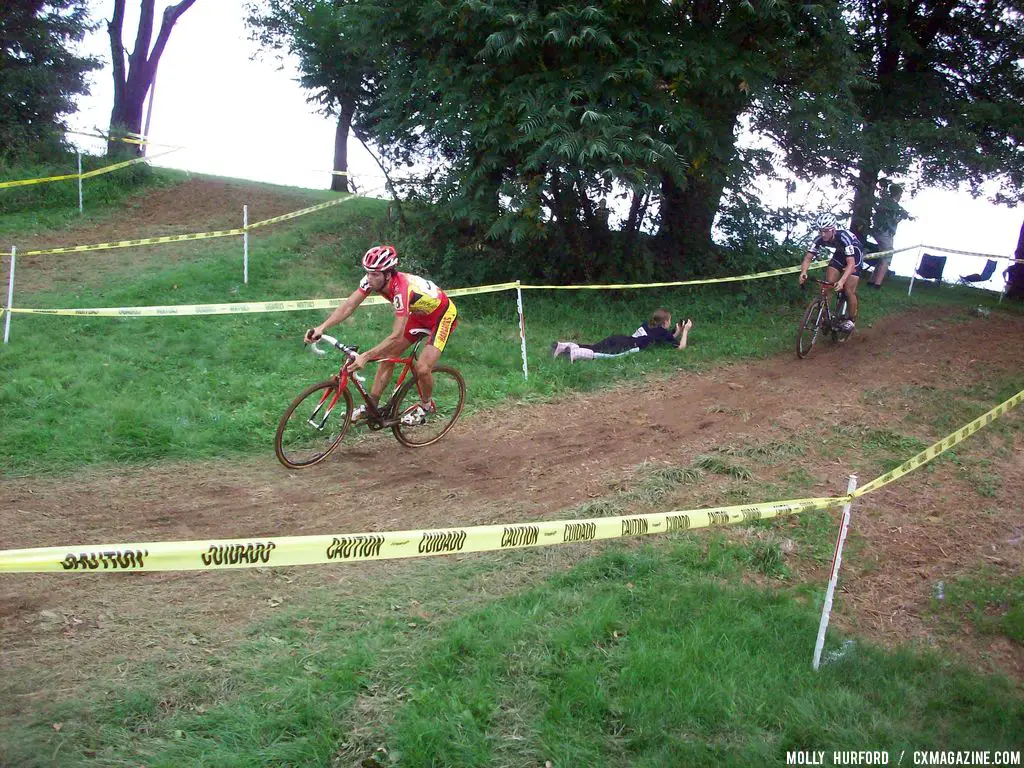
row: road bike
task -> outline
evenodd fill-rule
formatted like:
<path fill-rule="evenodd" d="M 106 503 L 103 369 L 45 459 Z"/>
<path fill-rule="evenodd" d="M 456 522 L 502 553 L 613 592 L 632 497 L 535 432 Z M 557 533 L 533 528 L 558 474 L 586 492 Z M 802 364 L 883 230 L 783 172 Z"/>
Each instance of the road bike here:
<path fill-rule="evenodd" d="M 322 340 L 346 356 L 336 375 L 305 388 L 291 403 L 280 420 L 274 443 L 276 455 L 283 465 L 291 469 L 307 467 L 320 463 L 337 447 L 353 425 L 354 400 L 351 390 L 355 389 L 366 405 L 366 418 L 355 423 L 372 431 L 390 428 L 398 441 L 407 447 L 422 447 L 435 443 L 451 430 L 463 411 L 466 390 L 464 378 L 458 370 L 448 366 L 437 366 L 432 370 L 433 384 L 432 398 L 437 410 L 423 419 L 408 418 L 416 409 L 420 401 L 418 383 L 413 366 L 417 358 L 420 341 L 416 343 L 406 357 L 390 357 L 379 360 L 402 366 L 393 392 L 383 405 L 375 405 L 364 385 L 364 378 L 348 369 L 348 363 L 356 357 L 359 347 L 344 344 L 325 333 Z M 313 351 L 322 355 L 327 354 L 314 344 Z"/>
<path fill-rule="evenodd" d="M 847 314 L 848 306 L 845 291 L 833 293 L 835 283 L 814 279 L 820 286 L 820 292 L 809 304 L 804 314 L 798 329 L 796 348 L 798 358 L 806 358 L 812 350 L 821 332 L 830 333 L 835 343 L 844 343 L 853 331 L 843 330 L 842 325 L 848 318 Z M 837 298 L 833 309 L 833 297 Z"/>

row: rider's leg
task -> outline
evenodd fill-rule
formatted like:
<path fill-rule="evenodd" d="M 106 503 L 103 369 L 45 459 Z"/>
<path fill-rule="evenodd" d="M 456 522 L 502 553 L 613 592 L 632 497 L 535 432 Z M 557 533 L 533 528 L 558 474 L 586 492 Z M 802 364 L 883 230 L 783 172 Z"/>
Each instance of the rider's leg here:
<path fill-rule="evenodd" d="M 433 386 L 433 379 L 432 372 L 457 324 L 457 311 L 454 304 L 450 303 L 431 334 L 414 364 L 414 371 L 420 396 L 420 403 L 428 413 L 432 402 Z"/>
<path fill-rule="evenodd" d="M 378 366 L 370 391 L 370 396 L 375 405 L 379 402 L 379 398 L 392 379 L 395 363 L 382 361 Z M 390 357 L 399 356 L 408 348 L 411 342 L 407 339 L 403 337 L 393 344 L 391 348 L 386 351 L 385 355 Z"/>
<path fill-rule="evenodd" d="M 441 355 L 442 351 L 432 344 L 426 344 L 413 366 L 417 381 L 421 403 L 425 405 L 430 403 L 433 391 L 433 382 L 432 371 Z"/>
<path fill-rule="evenodd" d="M 838 280 L 841 274 L 839 270 L 834 267 L 830 265 L 826 267 L 825 277 L 825 281 L 829 282 L 834 283 Z"/>
<path fill-rule="evenodd" d="M 855 321 L 857 315 L 858 305 L 858 298 L 856 294 L 856 290 L 859 283 L 859 277 L 855 275 L 850 275 L 847 279 L 844 289 L 847 297 L 848 307 L 848 315 L 850 319 Z"/>

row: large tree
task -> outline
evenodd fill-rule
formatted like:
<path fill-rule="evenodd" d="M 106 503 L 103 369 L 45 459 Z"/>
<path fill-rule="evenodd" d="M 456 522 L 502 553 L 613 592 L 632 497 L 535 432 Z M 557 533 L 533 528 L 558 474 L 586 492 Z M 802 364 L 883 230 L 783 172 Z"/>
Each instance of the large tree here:
<path fill-rule="evenodd" d="M 432 195 L 484 237 L 518 239 L 555 237 L 551 244 L 576 275 L 627 273 L 637 267 L 626 260 L 647 209 L 660 214 L 661 273 L 700 269 L 711 244 L 711 230 L 724 187 L 737 170 L 736 138 L 741 117 L 756 111 L 779 124 L 779 136 L 806 135 L 808 128 L 784 117 L 815 101 L 815 132 L 823 134 L 836 109 L 835 89 L 844 87 L 851 59 L 821 53 L 828 44 L 846 44 L 836 4 L 808 6 L 787 0 L 666 2 L 659 0 L 603 3 L 540 1 L 524 5 L 518 2 L 377 0 L 388 9 L 372 32 L 385 52 L 375 107 L 364 115 L 364 125 L 396 160 L 432 159 L 438 167 Z M 617 225 L 624 237 L 612 238 L 601 202 L 624 194 L 629 211 Z"/>
<path fill-rule="evenodd" d="M 98 59 L 75 55 L 73 48 L 90 28 L 85 0 L 5 0 L 0 13 L 0 155 L 11 156 L 37 151 L 45 145 L 57 145 L 63 129 L 62 117 L 75 111 L 75 96 L 88 93 L 86 74 L 100 66 Z"/>
<path fill-rule="evenodd" d="M 113 14 L 108 26 L 112 60 L 112 73 L 114 85 L 114 101 L 111 113 L 109 131 L 112 137 L 123 136 L 127 133 L 141 133 L 145 100 L 155 81 L 158 65 L 175 23 L 197 0 L 183 0 L 165 8 L 155 42 L 151 47 L 155 13 L 155 0 L 141 0 L 140 13 L 133 50 L 124 63 L 127 52 L 123 42 L 123 30 L 126 0 L 115 0 Z M 112 139 L 108 144 L 108 155 L 124 153 L 128 145 Z"/>
<path fill-rule="evenodd" d="M 374 58 L 365 52 L 364 39 L 359 33 L 359 22 L 349 17 L 353 4 L 344 0 L 266 0 L 248 5 L 248 22 L 255 38 L 263 47 L 280 53 L 286 51 L 296 57 L 301 74 L 299 83 L 310 92 L 309 101 L 316 104 L 323 113 L 337 117 L 331 190 L 344 192 L 349 190 L 347 147 L 353 119 L 357 110 L 367 99 Z"/>
<path fill-rule="evenodd" d="M 665 175 L 661 181 L 661 248 L 667 265 L 676 270 L 694 257 L 710 268 L 711 232 L 727 186 L 741 191 L 755 171 L 772 171 L 763 150 L 738 151 L 737 139 L 744 128 L 762 133 L 796 153 L 807 142 L 816 142 L 820 148 L 811 162 L 833 158 L 853 103 L 847 98 L 854 60 L 846 54 L 847 36 L 837 2 L 810 4 L 785 0 L 689 0 L 668 4 L 657 43 L 669 91 L 674 99 L 674 119 L 665 123 L 666 136 L 691 163 L 683 181 Z"/>
<path fill-rule="evenodd" d="M 852 228 L 861 235 L 868 232 L 880 179 L 918 173 L 922 184 L 955 188 L 965 183 L 977 195 L 986 179 L 999 182 L 998 201 L 1021 201 L 1024 188 L 1024 66 L 1024 7 L 1019 0 L 856 0 L 853 37 L 862 68 L 861 86 L 854 90 L 861 118 L 857 148 L 851 153 L 849 179 L 853 187 Z"/>

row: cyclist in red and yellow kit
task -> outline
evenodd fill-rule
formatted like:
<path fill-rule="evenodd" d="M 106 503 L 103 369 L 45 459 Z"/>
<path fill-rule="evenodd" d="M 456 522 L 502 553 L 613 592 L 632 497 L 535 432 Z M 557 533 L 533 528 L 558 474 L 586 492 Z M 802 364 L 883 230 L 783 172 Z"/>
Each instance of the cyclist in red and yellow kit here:
<path fill-rule="evenodd" d="M 383 245 L 369 249 L 361 260 L 366 273 L 357 289 L 317 327 L 308 331 L 303 341 L 310 343 L 318 340 L 326 329 L 347 319 L 371 292 L 375 292 L 392 302 L 396 314 L 391 333 L 381 342 L 366 352 L 358 355 L 348 366 L 352 371 L 359 370 L 372 360 L 400 355 L 421 336 L 426 336 L 426 343 L 414 366 L 420 395 L 418 407 L 403 416 L 402 421 L 408 424 L 422 424 L 428 415 L 436 410 L 432 399 L 433 385 L 432 371 L 457 323 L 457 311 L 455 305 L 440 288 L 430 281 L 415 275 L 399 272 L 397 251 L 393 246 Z M 394 363 L 382 362 L 378 368 L 370 392 L 375 403 L 392 378 Z M 366 405 L 361 405 L 353 411 L 353 422 L 365 418 Z"/>

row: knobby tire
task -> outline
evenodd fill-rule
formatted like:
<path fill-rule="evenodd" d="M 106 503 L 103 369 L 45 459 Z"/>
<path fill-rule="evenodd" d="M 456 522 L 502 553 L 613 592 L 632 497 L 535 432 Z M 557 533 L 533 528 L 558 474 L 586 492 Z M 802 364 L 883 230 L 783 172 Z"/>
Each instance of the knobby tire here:
<path fill-rule="evenodd" d="M 346 387 L 338 393 L 338 379 L 330 379 L 310 386 L 296 397 L 289 406 L 280 420 L 275 437 L 275 452 L 280 462 L 289 469 L 305 468 L 320 463 L 336 448 L 350 427 L 353 408 L 352 396 Z M 336 393 L 339 398 L 328 414 L 324 410 L 330 407 Z"/>
<path fill-rule="evenodd" d="M 823 301 L 819 296 L 810 303 L 801 321 L 796 341 L 796 350 L 798 358 L 803 359 L 809 355 L 813 348 L 821 329 L 821 318 L 824 311 Z"/>
<path fill-rule="evenodd" d="M 399 421 L 392 426 L 393 434 L 399 442 L 408 447 L 422 447 L 435 443 L 451 430 L 460 416 L 465 403 L 466 385 L 461 373 L 455 369 L 445 366 L 440 366 L 433 369 L 434 389 L 433 398 L 437 406 L 437 413 L 428 416 L 425 425 L 406 425 L 401 423 L 400 418 L 415 407 L 420 398 L 415 375 L 411 375 L 395 395 L 393 414 Z"/>

